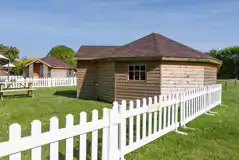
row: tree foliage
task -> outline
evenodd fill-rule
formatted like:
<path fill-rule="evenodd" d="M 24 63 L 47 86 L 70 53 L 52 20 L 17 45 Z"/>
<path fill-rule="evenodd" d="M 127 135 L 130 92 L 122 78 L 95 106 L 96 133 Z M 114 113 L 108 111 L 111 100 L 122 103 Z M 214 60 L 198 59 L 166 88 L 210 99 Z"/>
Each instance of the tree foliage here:
<path fill-rule="evenodd" d="M 9 46 L 11 47 L 7 46 L 6 46 L 2 44 L 0 44 L 0 54 L 1 54 L 6 57 L 11 61 L 9 62 L 14 62 L 15 60 L 19 58 L 19 50 L 15 47 Z"/>
<path fill-rule="evenodd" d="M 39 58 L 26 58 L 25 56 L 25 58 L 18 60 L 12 63 L 17 67 L 12 68 L 11 73 L 15 75 L 22 75 L 23 73 L 23 69 L 26 64 L 36 60 Z"/>
<path fill-rule="evenodd" d="M 57 58 L 61 60 L 66 62 L 67 63 L 74 65 L 77 63 L 75 61 L 74 58 L 75 51 L 74 50 L 64 45 L 59 45 L 54 47 L 49 51 L 48 56 L 52 56 Z"/>
<path fill-rule="evenodd" d="M 218 77 L 221 78 L 239 78 L 239 46 L 231 46 L 233 47 L 229 47 L 219 50 L 212 49 L 208 54 L 222 61 L 223 63 L 220 72 L 218 73 Z"/>

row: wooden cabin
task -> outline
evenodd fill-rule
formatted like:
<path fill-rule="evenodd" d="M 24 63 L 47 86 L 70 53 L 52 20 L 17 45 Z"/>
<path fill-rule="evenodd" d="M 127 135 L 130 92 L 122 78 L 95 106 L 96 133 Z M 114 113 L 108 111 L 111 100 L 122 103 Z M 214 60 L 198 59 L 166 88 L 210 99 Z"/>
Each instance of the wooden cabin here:
<path fill-rule="evenodd" d="M 180 91 L 189 88 L 193 88 L 211 84 L 216 84 L 217 72 L 221 65 L 221 61 L 213 58 L 187 46 L 168 38 L 156 33 L 153 33 L 137 40 L 122 46 L 81 46 L 75 56 L 77 60 L 77 97 L 85 99 L 97 99 L 111 102 L 115 100 L 131 100 L 168 93 L 176 91 Z"/>
<path fill-rule="evenodd" d="M 48 56 L 41 58 L 27 64 L 26 64 L 23 70 L 23 75 L 24 77 L 37 78 L 57 77 L 66 77 L 73 76 L 75 71 L 75 68 L 72 66 L 63 61 L 51 56 Z"/>

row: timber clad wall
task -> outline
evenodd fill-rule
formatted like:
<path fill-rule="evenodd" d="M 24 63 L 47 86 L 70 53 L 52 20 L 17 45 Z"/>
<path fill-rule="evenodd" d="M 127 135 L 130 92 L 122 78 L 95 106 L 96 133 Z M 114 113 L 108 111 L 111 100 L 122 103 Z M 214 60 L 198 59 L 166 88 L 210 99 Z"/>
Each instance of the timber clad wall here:
<path fill-rule="evenodd" d="M 217 74 L 217 68 L 214 66 L 205 66 L 204 71 L 205 69 L 204 73 L 205 75 L 204 80 L 204 84 L 207 85 L 216 84 Z"/>
<path fill-rule="evenodd" d="M 217 72 L 217 68 L 214 66 L 208 64 L 198 63 L 192 63 L 168 62 L 164 62 L 161 66 L 161 70 L 162 76 L 161 80 L 162 86 L 161 91 L 162 94 L 177 91 L 183 90 L 187 88 L 194 88 L 204 86 L 202 85 L 216 84 Z"/>
<path fill-rule="evenodd" d="M 77 64 L 77 74 L 76 72 L 77 78 L 77 90 L 79 94 L 79 98 L 90 99 L 96 99 L 96 92 L 95 88 L 96 76 L 96 66 L 94 62 L 90 61 L 78 61 Z"/>
<path fill-rule="evenodd" d="M 161 92 L 162 94 L 171 92 L 178 91 L 182 90 L 186 88 L 193 88 L 200 87 L 204 85 L 204 65 L 202 64 L 189 63 L 171 62 L 163 62 L 163 64 L 161 66 L 161 71 L 162 75 L 161 80 L 162 85 Z"/>
<path fill-rule="evenodd" d="M 51 77 L 67 77 L 67 74 L 68 70 L 66 69 L 53 69 L 52 67 L 51 72 Z"/>
<path fill-rule="evenodd" d="M 151 96 L 159 95 L 160 93 L 160 62 L 154 62 L 150 61 L 152 62 L 116 62 L 115 65 L 115 79 L 116 85 L 115 83 L 116 88 L 115 89 L 115 97 L 117 101 L 125 99 L 125 100 L 129 100 L 138 99 Z M 146 81 L 128 80 L 128 65 L 131 64 L 145 64 L 147 73 L 146 77 Z"/>
<path fill-rule="evenodd" d="M 48 77 L 48 66 L 44 64 L 43 65 L 43 77 Z"/>
<path fill-rule="evenodd" d="M 114 62 L 101 62 L 97 63 L 97 85 L 98 83 L 97 90 L 97 95 L 99 99 L 111 102 L 114 101 L 115 90 L 115 67 Z"/>
<path fill-rule="evenodd" d="M 34 69 L 33 64 L 30 64 L 28 68 L 29 70 L 29 77 L 32 78 L 33 76 L 33 67 Z"/>
<path fill-rule="evenodd" d="M 78 61 L 77 74 L 77 89 L 79 98 L 90 99 L 99 99 L 111 102 L 115 100 L 117 101 L 124 100 L 131 100 L 140 99 L 146 97 L 152 97 L 156 95 L 164 94 L 172 92 L 184 90 L 188 88 L 193 88 L 200 87 L 206 85 L 212 84 L 216 84 L 216 80 L 217 70 L 216 66 L 204 63 L 180 62 L 168 62 L 152 61 L 130 62 L 119 61 L 113 62 L 108 62 L 104 61 L 100 62 L 84 61 Z M 128 80 L 128 66 L 133 64 L 137 65 L 137 64 L 146 66 L 146 80 Z"/>

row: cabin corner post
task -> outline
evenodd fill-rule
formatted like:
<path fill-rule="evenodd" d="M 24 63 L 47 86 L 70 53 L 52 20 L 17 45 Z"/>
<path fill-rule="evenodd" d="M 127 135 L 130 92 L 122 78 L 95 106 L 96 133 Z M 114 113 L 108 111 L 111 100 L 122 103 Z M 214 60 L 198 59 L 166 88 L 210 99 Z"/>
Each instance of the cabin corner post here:
<path fill-rule="evenodd" d="M 80 91 L 78 88 L 77 91 L 76 97 L 78 100 Z"/>

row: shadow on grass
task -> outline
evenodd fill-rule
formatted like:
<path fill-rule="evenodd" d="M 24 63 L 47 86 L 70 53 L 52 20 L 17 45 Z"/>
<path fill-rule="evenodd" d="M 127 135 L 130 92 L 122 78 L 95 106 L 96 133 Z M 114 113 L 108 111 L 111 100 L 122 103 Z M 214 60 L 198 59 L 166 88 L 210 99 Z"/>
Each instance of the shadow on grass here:
<path fill-rule="evenodd" d="M 12 95 L 8 94 L 10 95 L 5 95 L 4 94 L 3 99 L 18 98 L 32 98 L 32 96 L 27 94 L 16 94 Z"/>
<path fill-rule="evenodd" d="M 90 160 L 91 158 L 91 157 L 92 141 L 88 139 L 87 139 L 86 143 L 86 147 L 87 147 L 85 151 L 86 160 Z M 80 160 L 80 156 L 79 153 L 80 155 L 79 144 L 79 140 L 77 140 L 76 145 L 74 145 L 73 151 L 73 155 L 74 159 Z M 100 136 L 98 139 L 98 146 L 97 155 L 97 159 L 100 160 L 102 159 L 102 139 Z M 59 156 L 59 160 L 64 160 L 66 159 L 66 155 L 60 152 L 59 151 L 58 158 Z M 50 160 L 50 159 L 49 155 L 47 159 Z"/>
<path fill-rule="evenodd" d="M 61 96 L 71 98 L 76 98 L 76 91 L 74 90 L 67 90 L 63 91 L 56 91 L 54 94 L 54 95 L 59 96 Z"/>

